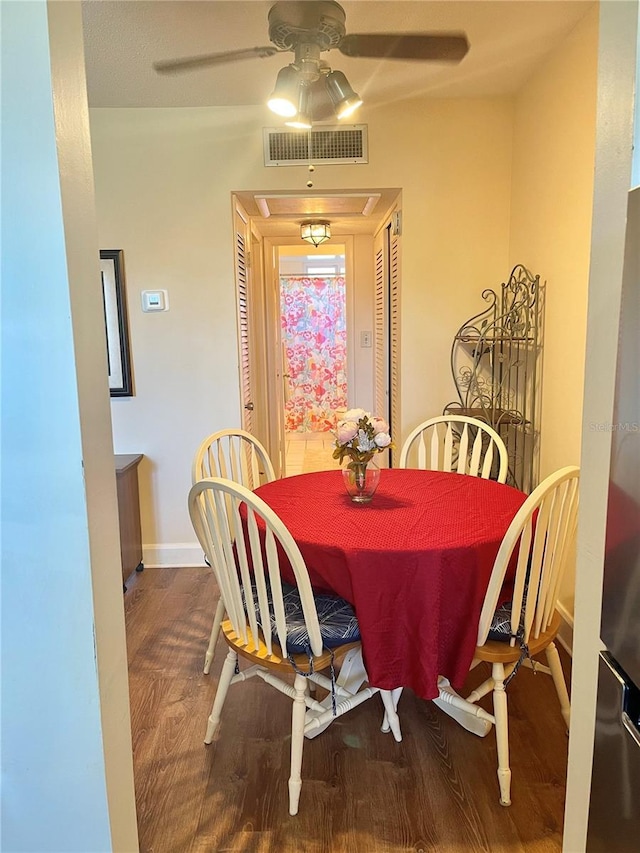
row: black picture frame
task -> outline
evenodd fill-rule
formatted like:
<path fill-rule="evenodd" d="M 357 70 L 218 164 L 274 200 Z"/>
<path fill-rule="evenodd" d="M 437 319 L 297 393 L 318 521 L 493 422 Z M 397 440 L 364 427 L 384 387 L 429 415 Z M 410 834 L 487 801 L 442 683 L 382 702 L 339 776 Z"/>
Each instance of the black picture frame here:
<path fill-rule="evenodd" d="M 107 350 L 110 397 L 127 397 L 133 395 L 126 298 L 124 271 L 123 250 L 119 249 L 100 250 L 100 264 Z"/>

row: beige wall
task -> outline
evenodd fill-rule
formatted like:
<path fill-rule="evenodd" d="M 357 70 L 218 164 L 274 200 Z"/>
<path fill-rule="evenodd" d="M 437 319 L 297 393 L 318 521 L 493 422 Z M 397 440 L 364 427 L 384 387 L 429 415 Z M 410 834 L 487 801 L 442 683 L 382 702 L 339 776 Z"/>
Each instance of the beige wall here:
<path fill-rule="evenodd" d="M 233 190 L 304 189 L 308 175 L 304 167 L 266 168 L 262 165 L 262 127 L 273 123 L 264 108 L 237 108 L 133 109 L 97 109 L 91 115 L 100 247 L 124 249 L 135 388 L 134 398 L 112 400 L 114 441 L 116 452 L 142 452 L 147 456 L 140 470 L 143 536 L 146 563 L 180 564 L 201 560 L 186 512 L 191 456 L 204 434 L 239 422 L 239 414 L 230 196 Z M 438 413 L 454 392 L 448 366 L 452 333 L 472 311 L 480 290 L 504 278 L 508 255 L 512 107 L 508 99 L 405 102 L 361 114 L 369 129 L 369 165 L 317 167 L 313 189 L 400 187 L 403 194 L 402 372 L 404 433 L 424 417 Z M 161 287 L 169 290 L 170 311 L 143 315 L 140 308 L 140 290 Z"/>
<path fill-rule="evenodd" d="M 509 257 L 511 264 L 523 263 L 546 284 L 546 306 L 543 371 L 542 421 L 540 470 L 541 478 L 562 466 L 579 463 L 583 382 L 595 137 L 598 19 L 595 7 L 519 93 L 515 103 L 511 236 Z"/>
<path fill-rule="evenodd" d="M 598 25 L 598 9 L 594 10 L 581 22 L 522 89 L 515 102 L 513 176 L 510 257 L 511 266 L 521 262 L 540 277 L 546 288 L 546 299 L 541 404 L 540 478 L 565 465 L 579 464 L 582 414 L 595 138 Z M 568 614 L 573 614 L 574 566 L 565 578 L 561 599 Z"/>

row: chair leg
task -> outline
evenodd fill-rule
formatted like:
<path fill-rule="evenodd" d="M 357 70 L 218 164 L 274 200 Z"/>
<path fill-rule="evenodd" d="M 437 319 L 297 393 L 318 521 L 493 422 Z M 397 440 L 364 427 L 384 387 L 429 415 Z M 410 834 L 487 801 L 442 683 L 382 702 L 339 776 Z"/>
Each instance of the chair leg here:
<path fill-rule="evenodd" d="M 384 732 L 391 730 L 396 741 L 401 743 L 402 739 L 399 717 L 396 710 L 399 698 L 403 688 L 397 688 L 391 691 L 385 690 L 380 690 L 380 695 L 382 699 L 385 712 L 381 729 Z"/>
<path fill-rule="evenodd" d="M 220 626 L 225 613 L 225 608 L 222 599 L 219 599 L 217 605 L 212 627 L 208 646 L 205 657 L 205 661 L 203 671 L 206 675 L 209 673 L 211 664 L 214 656 L 215 647 L 220 630 Z"/>
<path fill-rule="evenodd" d="M 493 699 L 498 761 L 498 768 L 497 772 L 500 790 L 500 804 L 508 807 L 511 803 L 510 797 L 511 771 L 509 765 L 508 722 L 507 698 L 504 683 L 504 667 L 502 663 L 494 663 L 492 669 L 492 677 L 494 682 Z"/>
<path fill-rule="evenodd" d="M 289 784 L 289 815 L 297 815 L 302 782 L 301 774 L 304 739 L 304 729 L 306 709 L 305 697 L 306 689 L 306 678 L 300 674 L 296 674 L 294 685 L 295 695 L 292 712 L 291 761 Z"/>
<path fill-rule="evenodd" d="M 492 678 L 488 678 L 468 695 L 467 702 L 474 704 L 478 702 L 484 696 L 493 691 L 494 687 L 494 682 Z"/>
<path fill-rule="evenodd" d="M 561 712 L 568 731 L 570 724 L 570 701 L 562 668 L 558 651 L 554 643 L 552 641 L 545 650 L 548 663 L 561 707 Z"/>
<path fill-rule="evenodd" d="M 237 662 L 237 653 L 232 649 L 230 649 L 225 659 L 219 681 L 213 705 L 211 714 L 209 718 L 204 743 L 209 744 L 212 742 L 214 734 L 218 726 L 222 710 L 231 681 L 235 673 Z"/>

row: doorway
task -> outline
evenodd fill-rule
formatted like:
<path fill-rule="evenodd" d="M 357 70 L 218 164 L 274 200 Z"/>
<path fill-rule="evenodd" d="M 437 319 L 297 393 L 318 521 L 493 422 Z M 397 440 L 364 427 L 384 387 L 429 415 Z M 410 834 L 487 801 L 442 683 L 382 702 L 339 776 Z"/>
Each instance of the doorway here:
<path fill-rule="evenodd" d="M 348 408 L 347 348 L 346 245 L 332 244 L 324 249 L 309 251 L 307 247 L 281 246 L 278 253 L 278 289 L 283 375 L 282 416 L 285 441 L 285 462 L 287 475 L 323 470 L 332 465 L 333 429 L 338 413 Z"/>
<path fill-rule="evenodd" d="M 399 375 L 394 359 L 399 357 L 399 315 L 400 251 L 399 229 L 400 189 L 391 189 L 313 194 L 246 191 L 233 194 L 240 367 L 242 418 L 244 428 L 254 433 L 267 448 L 278 477 L 295 472 L 307 450 L 306 441 L 324 442 L 314 469 L 307 460 L 304 471 L 333 468 L 331 428 L 340 409 L 356 408 L 379 412 L 390 410 L 392 423 L 397 426 Z M 346 401 L 330 400 L 328 407 L 309 412 L 303 395 L 290 381 L 293 374 L 282 343 L 281 284 L 280 258 L 293 258 L 297 266 L 282 267 L 282 274 L 308 278 L 344 277 L 346 310 L 346 350 L 343 371 L 346 375 Z M 300 219 L 319 214 L 331 221 L 332 238 L 316 250 L 300 240 Z M 305 304 L 305 311 L 312 311 L 307 294 L 301 294 L 300 299 L 291 299 L 292 305 Z M 293 441 L 305 442 L 294 451 Z M 299 417 L 303 406 L 307 416 Z M 287 464 L 287 438 L 290 452 Z M 285 411 L 289 419 L 285 429 Z"/>

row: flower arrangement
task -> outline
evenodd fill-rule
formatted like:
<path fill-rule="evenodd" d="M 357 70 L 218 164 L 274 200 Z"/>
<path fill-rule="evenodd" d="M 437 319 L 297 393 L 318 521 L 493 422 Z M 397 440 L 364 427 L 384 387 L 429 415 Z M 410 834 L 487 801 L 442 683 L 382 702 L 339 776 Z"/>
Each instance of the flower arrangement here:
<path fill-rule="evenodd" d="M 383 451 L 391 445 L 390 429 L 388 423 L 382 418 L 374 417 L 363 409 L 356 408 L 347 411 L 342 419 L 338 421 L 334 433 L 336 440 L 332 457 L 342 463 L 345 456 L 349 456 L 350 461 L 347 467 L 353 469 L 367 464 L 375 454 Z"/>

